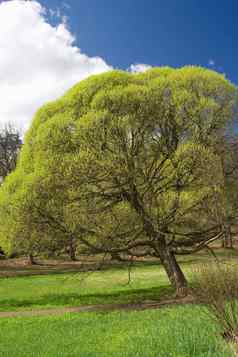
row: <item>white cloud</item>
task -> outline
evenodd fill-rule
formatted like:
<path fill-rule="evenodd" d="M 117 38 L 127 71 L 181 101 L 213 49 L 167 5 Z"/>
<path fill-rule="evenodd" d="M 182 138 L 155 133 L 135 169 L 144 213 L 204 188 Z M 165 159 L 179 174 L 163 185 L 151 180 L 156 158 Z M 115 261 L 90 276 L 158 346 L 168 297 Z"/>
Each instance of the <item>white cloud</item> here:
<path fill-rule="evenodd" d="M 27 129 L 35 111 L 44 103 L 54 99 L 61 95 L 75 83 L 83 79 L 92 74 L 100 73 L 111 69 L 101 57 L 89 57 L 81 52 L 79 48 L 74 45 L 74 37 L 67 27 L 66 21 L 58 11 L 55 13 L 47 11 L 36 1 L 13 0 L 0 3 L 0 96 L 1 100 L 0 107 L 0 125 L 10 121 L 24 131 Z M 47 22 L 47 15 L 56 16 L 60 17 L 60 24 L 54 27 Z"/>
<path fill-rule="evenodd" d="M 131 66 L 130 64 L 129 70 L 134 73 L 144 72 L 152 68 L 152 66 L 145 64 L 132 64 Z"/>
<path fill-rule="evenodd" d="M 214 67 L 215 65 L 215 61 L 213 59 L 209 59 L 208 64 L 209 66 Z"/>

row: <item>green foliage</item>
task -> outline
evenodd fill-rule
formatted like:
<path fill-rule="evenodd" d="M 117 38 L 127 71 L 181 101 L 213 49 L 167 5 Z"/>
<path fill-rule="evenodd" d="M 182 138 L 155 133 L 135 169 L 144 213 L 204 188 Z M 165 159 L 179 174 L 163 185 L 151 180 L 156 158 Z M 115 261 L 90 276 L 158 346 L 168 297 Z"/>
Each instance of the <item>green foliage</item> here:
<path fill-rule="evenodd" d="M 126 72 L 114 71 L 97 76 L 93 76 L 75 86 L 59 100 L 46 105 L 39 110 L 26 137 L 17 169 L 6 181 L 0 191 L 0 209 L 1 223 L 0 228 L 1 246 L 4 239 L 10 250 L 20 245 L 24 251 L 33 252 L 61 249 L 67 245 L 72 237 L 76 237 L 79 243 L 102 250 L 125 247 L 149 234 L 144 229 L 145 212 L 156 231 L 176 227 L 193 207 L 210 198 L 215 190 L 219 191 L 222 185 L 219 158 L 213 150 L 213 144 L 220 132 L 232 121 L 234 107 L 237 97 L 236 89 L 220 74 L 198 67 L 185 67 L 177 70 L 168 67 L 153 69 L 142 74 L 130 74 Z M 132 196 L 136 193 L 144 212 L 135 209 Z M 214 171 L 218 177 L 214 181 Z"/>

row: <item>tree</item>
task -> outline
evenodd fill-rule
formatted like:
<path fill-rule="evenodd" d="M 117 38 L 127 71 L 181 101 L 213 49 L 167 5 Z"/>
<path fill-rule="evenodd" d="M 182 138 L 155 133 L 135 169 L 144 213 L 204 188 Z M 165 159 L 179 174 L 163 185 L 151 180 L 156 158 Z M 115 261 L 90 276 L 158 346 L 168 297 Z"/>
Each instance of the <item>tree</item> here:
<path fill-rule="evenodd" d="M 238 199 L 238 137 L 237 133 L 230 133 L 223 139 L 223 143 L 220 145 L 221 151 L 222 163 L 224 178 L 224 207 L 223 211 L 222 220 L 224 227 L 224 237 L 222 243 L 224 248 L 233 248 L 232 230 L 232 226 L 237 225 L 238 219 L 238 207 L 237 203 Z"/>
<path fill-rule="evenodd" d="M 15 169 L 19 152 L 22 145 L 22 139 L 21 139 L 19 131 L 10 124 L 8 124 L 1 130 L 0 135 L 0 180 L 3 181 L 8 174 L 9 174 Z"/>
<path fill-rule="evenodd" d="M 186 290 L 187 281 L 176 259 L 176 254 L 184 254 L 203 247 L 206 243 L 219 237 L 221 226 L 208 220 L 207 212 L 201 208 L 213 200 L 214 192 L 219 196 L 223 189 L 221 159 L 214 149 L 217 139 L 233 119 L 237 95 L 236 88 L 221 75 L 198 67 L 187 67 L 180 69 L 162 68 L 152 69 L 140 75 L 117 71 L 91 77 L 77 85 L 58 101 L 48 104 L 39 110 L 27 135 L 16 172 L 7 179 L 0 192 L 0 208 L 2 219 L 0 230 L 8 233 L 8 242 L 30 242 L 31 247 L 37 242 L 43 247 L 55 246 L 72 242 L 85 246 L 93 253 L 115 253 L 126 252 L 132 255 L 150 255 L 158 257 L 166 272 L 171 283 L 180 295 Z"/>
<path fill-rule="evenodd" d="M 214 192 L 213 203 L 212 201 L 210 207 L 203 207 L 207 210 L 209 220 L 219 224 L 223 227 L 222 248 L 233 248 L 232 228 L 238 223 L 238 207 L 237 203 L 238 197 L 237 195 L 238 191 L 238 185 L 237 187 L 238 179 L 238 138 L 236 130 L 229 130 L 219 137 L 215 146 L 215 150 L 219 155 L 221 159 L 221 165 L 223 180 L 223 190 L 221 195 Z"/>
<path fill-rule="evenodd" d="M 15 128 L 9 123 L 0 131 L 0 183 L 2 183 L 6 177 L 8 175 L 15 169 L 20 149 L 22 145 L 22 142 L 19 131 Z M 0 248 L 1 254 L 3 253 L 4 254 L 1 247 Z"/>

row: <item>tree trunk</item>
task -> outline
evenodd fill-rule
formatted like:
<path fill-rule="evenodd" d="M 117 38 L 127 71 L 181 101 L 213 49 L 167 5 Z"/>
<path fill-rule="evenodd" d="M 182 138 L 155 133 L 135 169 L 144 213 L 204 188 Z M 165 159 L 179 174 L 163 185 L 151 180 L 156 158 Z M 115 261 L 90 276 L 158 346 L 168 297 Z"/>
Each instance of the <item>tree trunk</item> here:
<path fill-rule="evenodd" d="M 180 267 L 177 262 L 174 254 L 166 244 L 165 236 L 163 235 L 158 236 L 158 234 L 150 218 L 147 214 L 144 208 L 143 201 L 142 201 L 135 185 L 133 181 L 131 184 L 131 193 L 127 199 L 135 210 L 138 213 L 142 220 L 144 231 L 147 235 L 149 237 L 156 241 L 155 251 L 157 255 L 158 255 L 172 285 L 176 290 L 177 296 L 185 296 L 188 291 L 188 286 L 187 281 Z"/>
<path fill-rule="evenodd" d="M 69 254 L 70 258 L 72 261 L 76 261 L 77 260 L 76 255 L 76 246 L 74 240 L 74 238 L 71 238 L 69 246 Z"/>
<path fill-rule="evenodd" d="M 228 244 L 230 249 L 233 249 L 233 239 L 231 230 L 231 226 L 230 223 L 227 227 L 227 239 L 229 243 Z"/>
<path fill-rule="evenodd" d="M 226 248 L 226 238 L 224 234 L 222 237 L 222 241 L 221 248 Z"/>
<path fill-rule="evenodd" d="M 168 247 L 164 239 L 161 239 L 163 240 L 159 242 L 158 249 L 158 253 L 162 264 L 172 285 L 176 290 L 176 294 L 178 297 L 182 297 L 187 295 L 188 291 L 188 284 L 184 274 L 183 273 L 178 263 L 174 254 Z"/>
<path fill-rule="evenodd" d="M 234 249 L 233 244 L 233 236 L 230 230 L 230 248 L 233 249 Z"/>
<path fill-rule="evenodd" d="M 37 265 L 36 260 L 35 262 L 33 254 L 30 253 L 28 257 L 28 264 L 31 265 Z"/>
<path fill-rule="evenodd" d="M 231 231 L 231 227 L 229 223 L 225 223 L 223 226 L 224 234 L 222 241 L 222 248 L 233 248 L 233 243 Z"/>

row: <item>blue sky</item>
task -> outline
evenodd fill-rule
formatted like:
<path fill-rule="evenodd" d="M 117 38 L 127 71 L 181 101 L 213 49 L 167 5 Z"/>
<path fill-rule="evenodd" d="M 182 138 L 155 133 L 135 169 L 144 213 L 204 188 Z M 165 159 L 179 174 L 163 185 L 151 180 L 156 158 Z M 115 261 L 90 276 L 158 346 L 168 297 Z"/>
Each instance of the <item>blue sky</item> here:
<path fill-rule="evenodd" d="M 135 70 L 143 70 L 148 67 L 140 65 L 180 67 L 186 65 L 198 65 L 205 66 L 223 73 L 234 83 L 238 85 L 238 48 L 237 44 L 238 26 L 238 0 L 94 0 L 34 0 L 30 1 L 16 0 L 0 0 L 0 97 L 3 98 L 0 108 L 0 124 L 10 122 L 23 132 L 27 130 L 37 109 L 45 103 L 54 100 L 62 95 L 76 83 L 93 74 L 101 73 L 115 68 Z"/>
<path fill-rule="evenodd" d="M 59 0 L 41 0 L 42 4 L 53 9 L 60 8 L 64 14 L 68 16 L 68 22 L 72 32 L 76 35 L 80 48 L 90 56 L 99 56 L 106 60 L 112 66 L 127 69 L 131 63 L 146 63 L 154 66 L 159 65 L 182 66 L 188 64 L 207 66 L 224 73 L 234 82 L 238 84 L 238 48 L 237 44 L 238 30 L 238 0 L 232 0 L 119 0 L 66 0 L 65 3 Z"/>

